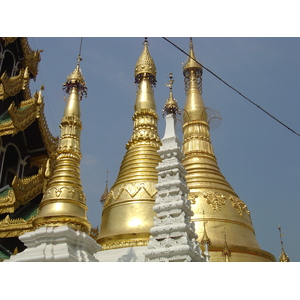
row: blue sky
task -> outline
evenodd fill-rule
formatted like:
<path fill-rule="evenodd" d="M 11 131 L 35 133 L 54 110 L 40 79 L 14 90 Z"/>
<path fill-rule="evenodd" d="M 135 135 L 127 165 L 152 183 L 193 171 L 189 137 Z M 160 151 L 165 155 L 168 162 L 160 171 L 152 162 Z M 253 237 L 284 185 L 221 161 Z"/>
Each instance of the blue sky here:
<path fill-rule="evenodd" d="M 278 259 L 281 250 L 278 226 L 282 226 L 284 246 L 292 261 L 300 261 L 299 216 L 300 206 L 298 189 L 300 170 L 299 150 L 300 138 L 279 124 L 234 92 L 213 76 L 204 70 L 203 77 L 203 98 L 206 106 L 219 112 L 222 117 L 222 124 L 211 132 L 211 138 L 221 171 L 240 197 L 247 205 L 250 211 L 257 239 L 262 249 L 270 252 Z M 83 37 L 81 54 L 82 58 L 81 67 L 88 89 L 88 96 L 81 101 L 83 127 L 81 142 L 83 158 L 81 162 L 81 177 L 84 191 L 87 197 L 88 217 L 93 227 L 99 226 L 101 218 L 101 206 L 99 200 L 105 188 L 106 170 L 109 171 L 109 187 L 114 183 L 125 152 L 125 145 L 131 136 L 133 127 L 132 118 L 135 99 L 134 68 L 142 49 L 143 37 L 102 38 Z M 263 108 L 299 133 L 300 89 L 299 81 L 300 77 L 300 38 L 277 38 L 193 37 L 196 58 L 205 66 Z M 59 126 L 65 106 L 62 85 L 76 66 L 80 43 L 80 37 L 61 38 L 45 38 L 29 37 L 29 43 L 34 50 L 43 49 L 37 80 L 30 85 L 33 94 L 43 83 L 45 87 L 44 93 L 45 110 L 49 127 L 53 135 L 59 135 Z M 164 131 L 164 120 L 160 113 L 168 96 L 168 89 L 165 85 L 171 71 L 175 80 L 173 88 L 179 107 L 183 108 L 185 101 L 182 64 L 187 59 L 184 54 L 160 37 L 149 37 L 149 49 L 157 68 L 157 86 L 154 91 L 159 116 L 159 130 L 161 138 Z M 189 48 L 189 37 L 169 37 L 170 40 L 187 52 Z M 177 132 L 181 136 L 180 123 Z"/>

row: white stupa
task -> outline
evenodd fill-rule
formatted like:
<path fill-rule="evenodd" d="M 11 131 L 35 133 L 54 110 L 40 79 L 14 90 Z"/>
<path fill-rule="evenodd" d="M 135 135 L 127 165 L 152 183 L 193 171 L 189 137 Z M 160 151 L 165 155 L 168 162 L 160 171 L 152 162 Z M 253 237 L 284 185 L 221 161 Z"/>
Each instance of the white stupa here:
<path fill-rule="evenodd" d="M 185 178 L 186 172 L 181 163 L 183 156 L 180 146 L 180 142 L 177 137 L 175 129 L 176 115 L 179 111 L 176 100 L 173 98 L 172 85 L 174 81 L 170 73 L 170 96 L 166 103 L 163 111 L 165 116 L 166 122 L 165 135 L 161 141 L 162 145 L 158 152 L 161 157 L 162 161 L 157 167 L 158 173 L 158 183 L 155 187 L 157 190 L 157 196 L 153 209 L 157 215 L 154 219 L 154 224 L 150 231 L 151 235 L 148 245 L 148 249 L 145 253 L 146 261 L 153 262 L 202 262 L 206 261 L 196 240 L 198 237 L 195 231 L 194 223 L 190 221 L 193 214 L 191 208 L 191 204 L 187 197 L 189 191 L 186 184 Z"/>

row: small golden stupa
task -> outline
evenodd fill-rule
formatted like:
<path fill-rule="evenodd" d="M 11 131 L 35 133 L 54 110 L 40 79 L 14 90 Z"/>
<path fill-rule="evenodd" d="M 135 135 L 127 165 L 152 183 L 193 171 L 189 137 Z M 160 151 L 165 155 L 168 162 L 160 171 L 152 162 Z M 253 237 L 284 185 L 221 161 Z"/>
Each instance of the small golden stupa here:
<path fill-rule="evenodd" d="M 46 174 L 51 175 L 46 190 L 42 199 L 37 217 L 33 222 L 35 228 L 43 226 L 60 226 L 67 225 L 76 230 L 88 233 L 90 232 L 91 226 L 87 219 L 86 215 L 87 209 L 85 196 L 82 188 L 80 176 L 80 162 L 81 158 L 80 141 L 80 135 L 82 127 L 80 107 L 80 101 L 83 95 L 86 94 L 86 85 L 79 66 L 80 58 L 79 56 L 77 66 L 73 72 L 68 76 L 64 89 L 69 95 L 60 126 L 61 132 L 59 144 L 55 154 L 54 165 L 52 166 L 48 163 Z M 50 169 L 54 170 L 51 173 Z"/>

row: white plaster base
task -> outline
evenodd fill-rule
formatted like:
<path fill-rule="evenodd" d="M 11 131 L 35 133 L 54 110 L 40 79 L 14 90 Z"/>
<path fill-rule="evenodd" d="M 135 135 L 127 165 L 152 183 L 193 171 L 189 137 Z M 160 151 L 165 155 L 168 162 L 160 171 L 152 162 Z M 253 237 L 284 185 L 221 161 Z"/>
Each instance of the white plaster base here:
<path fill-rule="evenodd" d="M 67 226 L 61 226 L 57 227 L 41 227 L 32 232 L 28 232 L 21 236 L 20 239 L 27 247 L 23 252 L 11 256 L 10 259 L 3 261 L 6 262 L 95 262 L 99 261 L 93 256 L 97 251 L 101 250 L 101 246 L 87 234 L 80 231 L 77 231 Z"/>
<path fill-rule="evenodd" d="M 147 250 L 147 246 L 142 246 L 138 247 L 134 247 L 115 249 L 100 251 L 98 252 L 94 255 L 99 262 L 145 262 L 145 256 L 144 254 Z"/>

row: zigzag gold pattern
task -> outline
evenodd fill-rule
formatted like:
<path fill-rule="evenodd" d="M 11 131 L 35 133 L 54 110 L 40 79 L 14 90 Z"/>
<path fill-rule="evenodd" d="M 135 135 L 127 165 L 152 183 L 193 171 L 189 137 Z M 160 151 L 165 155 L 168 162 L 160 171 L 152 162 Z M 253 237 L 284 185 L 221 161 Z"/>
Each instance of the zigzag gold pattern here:
<path fill-rule="evenodd" d="M 149 182 L 144 182 L 140 183 L 131 183 L 125 184 L 118 190 L 116 190 L 116 194 L 115 199 L 118 200 L 122 192 L 125 191 L 133 198 L 137 195 L 137 193 L 141 191 L 142 189 L 152 198 L 156 193 L 157 192 L 153 184 Z"/>
<path fill-rule="evenodd" d="M 137 183 L 139 182 L 135 182 L 126 184 L 122 185 L 120 188 L 112 190 L 111 190 L 104 204 L 104 208 L 105 207 L 110 204 L 113 200 L 117 201 L 120 197 L 121 195 L 124 191 L 128 193 L 131 198 L 133 198 L 142 190 L 143 190 L 152 198 L 157 192 L 157 191 L 154 184 L 150 182 L 143 182 Z"/>

